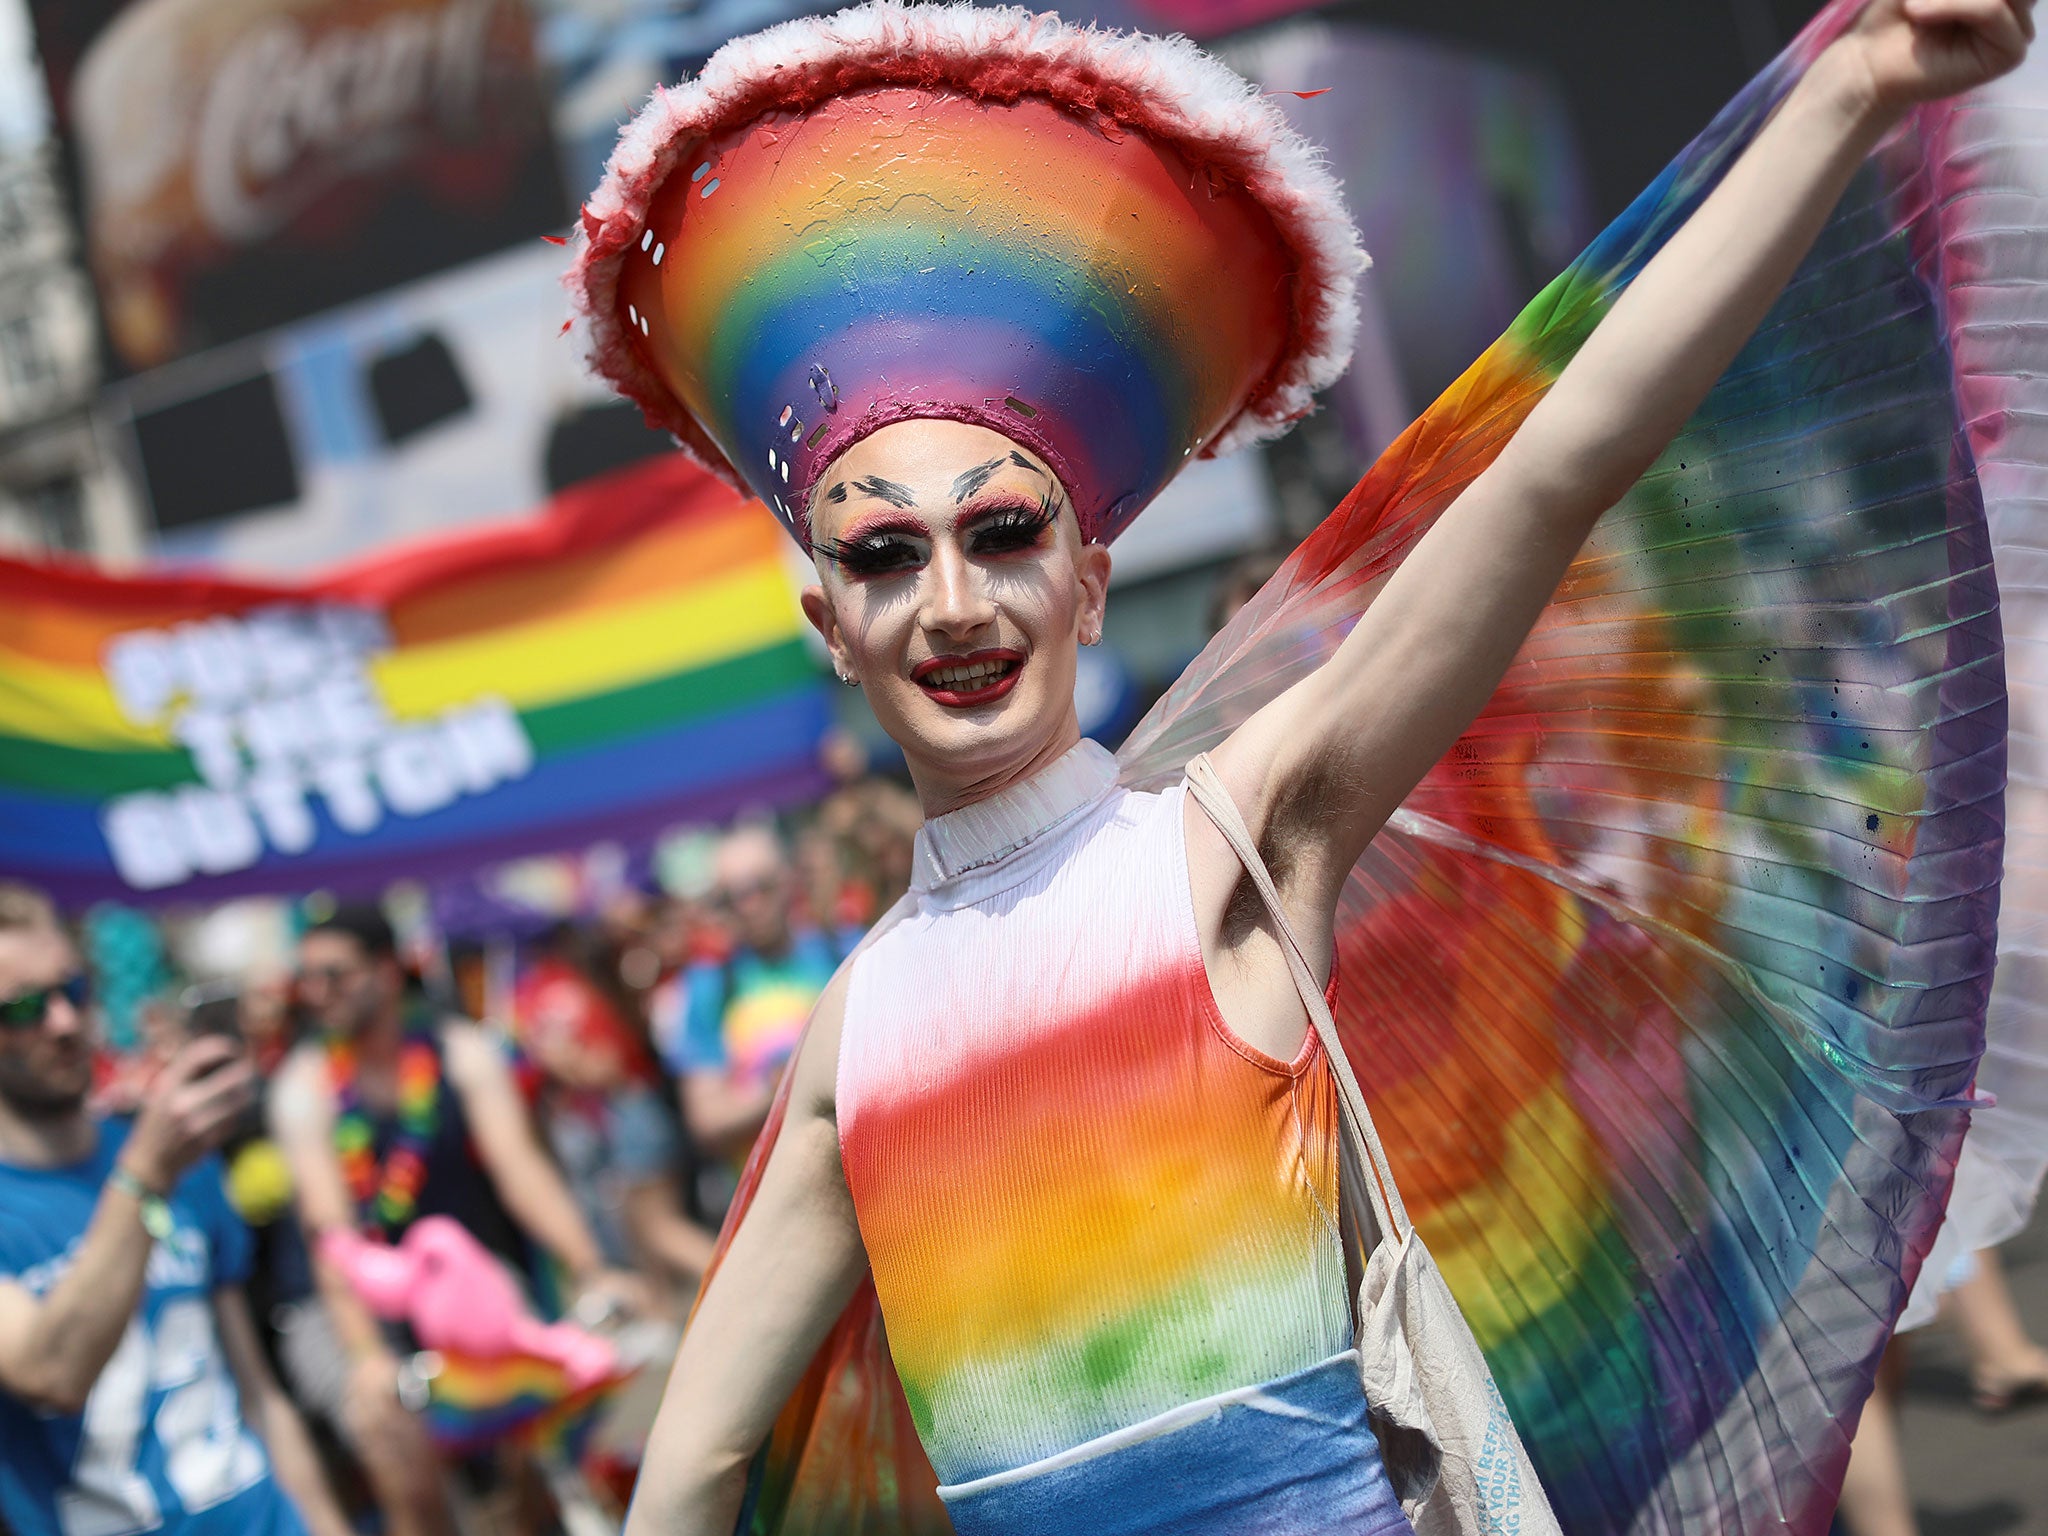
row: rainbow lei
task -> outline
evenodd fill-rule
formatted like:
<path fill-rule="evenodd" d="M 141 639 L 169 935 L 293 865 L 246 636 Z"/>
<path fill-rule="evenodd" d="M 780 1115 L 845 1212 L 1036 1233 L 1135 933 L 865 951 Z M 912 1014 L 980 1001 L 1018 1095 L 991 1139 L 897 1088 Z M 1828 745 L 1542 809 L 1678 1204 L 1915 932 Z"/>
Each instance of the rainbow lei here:
<path fill-rule="evenodd" d="M 426 1174 L 426 1152 L 439 1131 L 441 1074 L 440 1054 L 426 1034 L 413 1034 L 402 1044 L 397 1061 L 398 1126 L 395 1141 L 381 1162 L 374 1153 L 375 1131 L 361 1104 L 356 1053 L 349 1043 L 331 1039 L 327 1044 L 329 1075 L 339 1104 L 334 1140 L 345 1179 L 364 1225 L 394 1231 L 411 1221 Z"/>

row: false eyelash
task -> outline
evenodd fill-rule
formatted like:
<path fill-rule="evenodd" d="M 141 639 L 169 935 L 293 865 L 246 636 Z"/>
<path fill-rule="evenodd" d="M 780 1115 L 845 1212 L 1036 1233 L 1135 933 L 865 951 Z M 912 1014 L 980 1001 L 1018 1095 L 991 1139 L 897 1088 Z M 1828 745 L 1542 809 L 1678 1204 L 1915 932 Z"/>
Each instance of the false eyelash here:
<path fill-rule="evenodd" d="M 816 540 L 814 550 L 851 575 L 869 576 L 889 573 L 902 568 L 902 552 L 914 550 L 906 540 L 890 534 L 871 534 L 848 541 Z"/>
<path fill-rule="evenodd" d="M 1056 513 L 1049 496 L 1044 496 L 1035 506 L 1015 504 L 995 510 L 972 530 L 977 540 L 990 533 L 1012 536 L 1016 539 L 1015 548 L 1027 548 L 1055 521 Z"/>
<path fill-rule="evenodd" d="M 821 540 L 814 542 L 813 550 L 853 576 L 889 575 L 907 568 L 905 553 L 914 555 L 914 546 L 899 535 L 880 531 L 845 541 Z M 1057 517 L 1057 506 L 1051 491 L 1045 492 L 1035 504 L 1016 503 L 993 509 L 973 526 L 972 536 L 977 542 L 991 534 L 1010 544 L 1004 553 L 1031 547 Z"/>

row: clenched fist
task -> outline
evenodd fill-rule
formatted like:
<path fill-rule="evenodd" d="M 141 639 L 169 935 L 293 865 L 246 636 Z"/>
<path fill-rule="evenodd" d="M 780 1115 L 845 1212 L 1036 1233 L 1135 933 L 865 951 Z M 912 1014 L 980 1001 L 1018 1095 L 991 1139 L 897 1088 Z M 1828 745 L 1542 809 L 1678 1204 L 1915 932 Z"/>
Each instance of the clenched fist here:
<path fill-rule="evenodd" d="M 1868 89 L 1871 107 L 1893 117 L 1918 104 L 1954 95 L 1987 83 L 2014 69 L 2023 59 L 2034 36 L 2033 0 L 1872 0 L 1834 47 Z"/>

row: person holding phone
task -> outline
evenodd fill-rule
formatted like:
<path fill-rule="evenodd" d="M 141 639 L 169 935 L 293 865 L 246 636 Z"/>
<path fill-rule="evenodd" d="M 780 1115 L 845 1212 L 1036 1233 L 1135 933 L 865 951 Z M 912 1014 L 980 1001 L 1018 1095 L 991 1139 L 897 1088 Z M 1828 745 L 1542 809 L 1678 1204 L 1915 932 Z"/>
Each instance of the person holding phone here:
<path fill-rule="evenodd" d="M 87 978 L 48 901 L 29 887 L 0 883 L 0 1207 L 9 1217 L 0 1227 L 0 1522 L 19 1536 L 117 1536 L 157 1531 L 181 1536 L 339 1536 L 349 1528 L 324 1479 L 306 1430 L 265 1363 L 242 1288 L 248 1272 L 249 1234 L 228 1205 L 213 1148 L 252 1098 L 254 1075 L 231 1039 L 196 1038 L 171 1055 L 132 1122 L 97 1116 L 86 1107 L 95 1054 Z"/>

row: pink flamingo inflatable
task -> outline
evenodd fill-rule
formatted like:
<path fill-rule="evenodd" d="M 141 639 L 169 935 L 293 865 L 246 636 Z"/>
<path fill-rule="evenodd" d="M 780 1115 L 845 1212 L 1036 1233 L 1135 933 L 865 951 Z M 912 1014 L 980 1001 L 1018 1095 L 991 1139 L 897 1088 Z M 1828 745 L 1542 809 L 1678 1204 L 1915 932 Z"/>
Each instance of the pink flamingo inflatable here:
<path fill-rule="evenodd" d="M 352 1230 L 330 1229 L 320 1240 L 321 1253 L 338 1267 L 364 1302 L 379 1317 L 408 1324 L 421 1347 L 477 1361 L 494 1361 L 524 1355 L 560 1365 L 572 1394 L 601 1385 L 617 1376 L 620 1361 L 611 1343 L 568 1323 L 544 1324 L 532 1314 L 495 1257 L 452 1218 L 431 1215 L 413 1223 L 397 1246 L 373 1241 Z"/>

